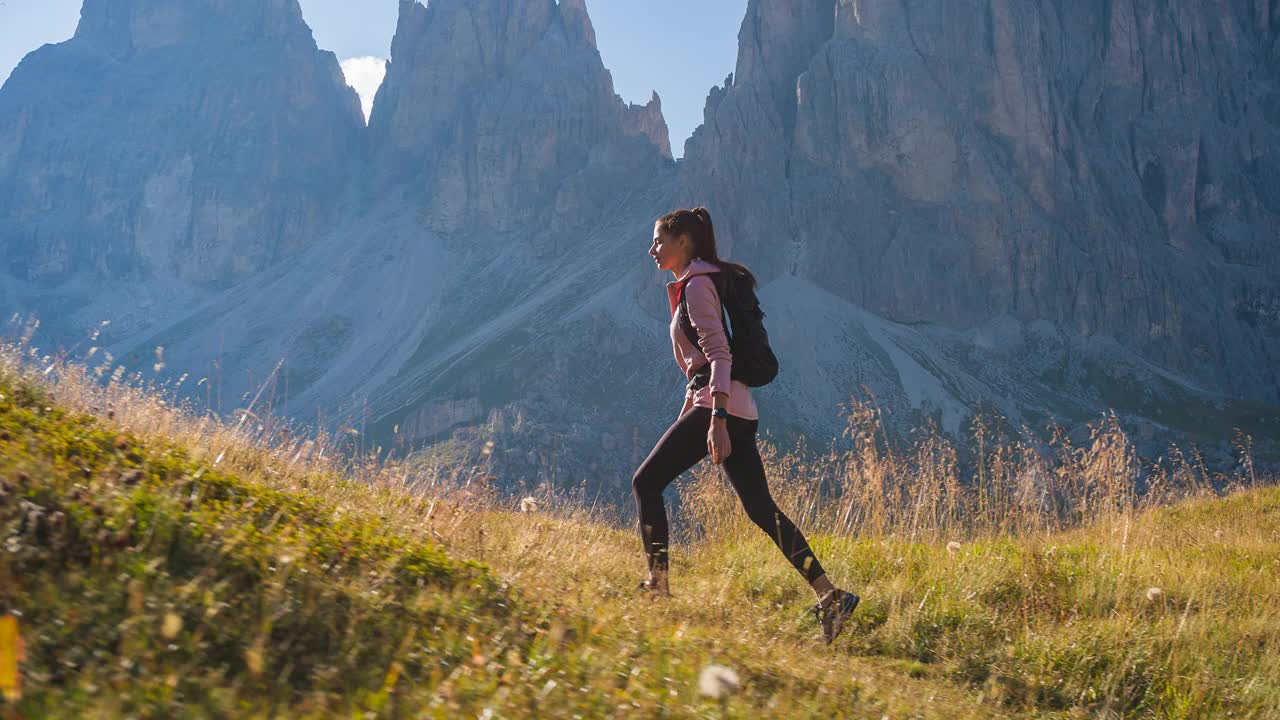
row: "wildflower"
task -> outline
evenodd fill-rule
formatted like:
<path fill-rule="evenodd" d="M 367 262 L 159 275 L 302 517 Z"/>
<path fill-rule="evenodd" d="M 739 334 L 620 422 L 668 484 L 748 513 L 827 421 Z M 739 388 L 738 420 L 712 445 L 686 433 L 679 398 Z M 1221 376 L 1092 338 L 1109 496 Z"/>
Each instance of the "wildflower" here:
<path fill-rule="evenodd" d="M 22 698 L 20 665 L 25 659 L 25 650 L 17 615 L 9 614 L 0 617 L 0 697 L 13 703 Z"/>
<path fill-rule="evenodd" d="M 1151 602 L 1158 602 L 1163 596 L 1162 588 L 1153 586 L 1148 589 L 1145 594 L 1147 600 Z"/>
<path fill-rule="evenodd" d="M 960 551 L 962 548 L 961 544 L 957 541 L 951 541 L 946 544 L 946 549 L 949 554 L 954 554 Z"/>
<path fill-rule="evenodd" d="M 520 502 L 520 508 L 521 512 L 536 512 L 538 509 L 538 504 L 536 499 L 531 496 L 523 498 Z"/>
<path fill-rule="evenodd" d="M 738 674 L 731 668 L 715 664 L 709 664 L 700 671 L 698 684 L 700 693 L 705 696 L 715 699 L 726 698 L 741 687 Z"/>

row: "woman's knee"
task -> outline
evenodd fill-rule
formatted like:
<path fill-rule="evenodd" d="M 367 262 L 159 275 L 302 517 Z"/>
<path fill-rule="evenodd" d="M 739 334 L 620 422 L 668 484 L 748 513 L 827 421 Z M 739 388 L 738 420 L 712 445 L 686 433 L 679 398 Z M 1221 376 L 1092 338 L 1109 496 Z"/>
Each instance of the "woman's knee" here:
<path fill-rule="evenodd" d="M 638 498 L 646 497 L 652 494 L 658 485 L 654 474 L 648 465 L 642 465 L 633 475 L 631 483 L 633 494 Z"/>
<path fill-rule="evenodd" d="M 754 505 L 747 508 L 747 513 L 750 520 L 767 533 L 773 534 L 782 524 L 784 516 L 773 502 L 765 504 Z"/>

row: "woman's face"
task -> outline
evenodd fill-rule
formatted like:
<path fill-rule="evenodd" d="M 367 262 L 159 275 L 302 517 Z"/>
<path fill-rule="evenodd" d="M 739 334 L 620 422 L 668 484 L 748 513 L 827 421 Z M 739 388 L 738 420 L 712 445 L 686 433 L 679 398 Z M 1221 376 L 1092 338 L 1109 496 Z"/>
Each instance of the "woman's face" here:
<path fill-rule="evenodd" d="M 659 270 L 673 271 L 687 265 L 691 256 L 690 249 L 690 240 L 687 234 L 674 236 L 662 230 L 660 224 L 655 224 L 652 244 L 649 253 L 655 260 L 655 264 Z"/>

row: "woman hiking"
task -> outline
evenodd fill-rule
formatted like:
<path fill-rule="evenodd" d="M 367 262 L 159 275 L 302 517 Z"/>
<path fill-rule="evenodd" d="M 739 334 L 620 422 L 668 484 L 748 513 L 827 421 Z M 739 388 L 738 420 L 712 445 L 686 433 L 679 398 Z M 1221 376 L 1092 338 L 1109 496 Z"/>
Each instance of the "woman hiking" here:
<path fill-rule="evenodd" d="M 757 446 L 758 413 L 748 385 L 731 377 L 733 359 L 723 321 L 720 297 L 731 275 L 755 288 L 755 278 L 745 267 L 719 259 L 711 216 L 705 208 L 674 210 L 656 221 L 650 252 L 659 270 L 670 270 L 676 279 L 666 286 L 672 314 L 670 334 L 677 363 L 690 381 L 681 412 L 633 476 L 633 490 L 637 504 L 641 532 L 650 578 L 640 584 L 641 590 L 668 597 L 668 553 L 669 531 L 662 493 L 674 479 L 709 455 L 714 463 L 721 464 L 751 520 L 767 534 L 810 585 L 819 600 L 813 609 L 828 644 L 836 637 L 860 600 L 857 595 L 834 587 L 804 537 L 772 499 Z M 688 317 L 680 311 L 682 294 Z M 682 325 L 688 321 L 695 333 Z"/>

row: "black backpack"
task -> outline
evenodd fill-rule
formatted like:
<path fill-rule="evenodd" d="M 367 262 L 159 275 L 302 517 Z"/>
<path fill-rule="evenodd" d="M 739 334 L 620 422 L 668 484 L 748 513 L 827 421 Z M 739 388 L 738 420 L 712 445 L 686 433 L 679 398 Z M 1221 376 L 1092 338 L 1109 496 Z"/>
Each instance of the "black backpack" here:
<path fill-rule="evenodd" d="M 727 314 L 728 321 L 723 324 L 728 335 L 732 360 L 731 379 L 740 381 L 749 387 L 761 387 L 773 381 L 778 372 L 778 361 L 770 346 L 763 322 L 765 314 L 760 308 L 758 299 L 747 277 L 739 271 L 709 273 L 721 299 L 722 321 Z M 686 336 L 694 346 L 700 348 L 697 332 L 690 321 L 685 293 L 690 278 L 685 280 L 680 289 L 679 321 Z"/>

